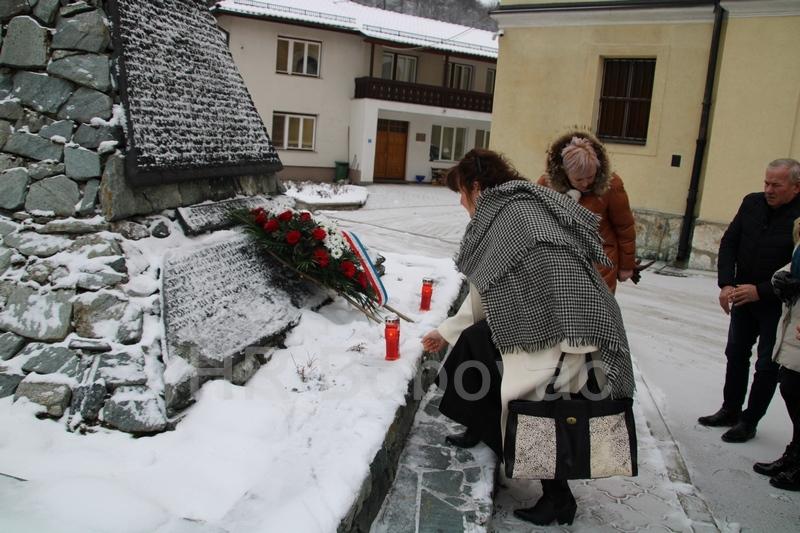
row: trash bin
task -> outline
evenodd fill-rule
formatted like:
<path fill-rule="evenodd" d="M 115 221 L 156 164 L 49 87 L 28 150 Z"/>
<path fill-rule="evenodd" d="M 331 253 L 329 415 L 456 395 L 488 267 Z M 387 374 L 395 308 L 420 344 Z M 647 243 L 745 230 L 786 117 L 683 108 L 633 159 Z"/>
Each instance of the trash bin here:
<path fill-rule="evenodd" d="M 335 181 L 342 181 L 348 179 L 349 169 L 349 162 L 337 161 L 335 163 L 335 178 L 334 176 Z"/>

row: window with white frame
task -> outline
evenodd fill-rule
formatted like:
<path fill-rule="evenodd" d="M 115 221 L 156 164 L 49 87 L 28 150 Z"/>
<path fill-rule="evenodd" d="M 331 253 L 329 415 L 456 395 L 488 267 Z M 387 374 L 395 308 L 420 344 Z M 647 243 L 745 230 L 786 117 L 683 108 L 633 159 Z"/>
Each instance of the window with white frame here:
<path fill-rule="evenodd" d="M 451 88 L 465 90 L 471 90 L 472 84 L 472 75 L 473 71 L 472 66 L 458 63 L 450 63 L 449 72 L 449 79 L 448 86 Z"/>
<path fill-rule="evenodd" d="M 316 116 L 312 115 L 294 114 L 279 112 L 274 112 L 272 123 L 272 142 L 276 149 L 295 150 L 314 150 L 315 142 Z"/>
<path fill-rule="evenodd" d="M 432 127 L 430 153 L 430 159 L 433 161 L 455 161 L 459 160 L 464 156 L 466 143 L 467 129 L 463 128 L 434 125 Z"/>
<path fill-rule="evenodd" d="M 416 83 L 417 57 L 388 52 L 384 52 L 382 58 L 381 78 L 385 79 Z"/>
<path fill-rule="evenodd" d="M 284 37 L 278 37 L 276 64 L 276 72 L 294 75 L 313 76 L 318 78 L 320 69 L 320 63 L 321 43 L 319 42 L 296 39 Z"/>
<path fill-rule="evenodd" d="M 490 67 L 487 71 L 486 83 L 485 92 L 490 94 L 494 93 L 495 86 L 496 70 L 491 68 Z"/>
<path fill-rule="evenodd" d="M 474 147 L 479 148 L 488 149 L 490 140 L 490 131 L 488 130 L 477 129 L 475 136 L 475 143 Z"/>

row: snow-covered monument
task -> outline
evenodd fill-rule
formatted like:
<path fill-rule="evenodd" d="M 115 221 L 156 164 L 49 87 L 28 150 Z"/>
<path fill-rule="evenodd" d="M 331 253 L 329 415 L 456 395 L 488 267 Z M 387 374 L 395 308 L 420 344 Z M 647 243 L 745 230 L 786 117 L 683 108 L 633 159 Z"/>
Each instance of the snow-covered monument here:
<path fill-rule="evenodd" d="M 192 393 L 204 380 L 222 377 L 242 384 L 257 370 L 265 355 L 245 350 L 287 329 L 311 295 L 304 287 L 258 283 L 271 271 L 247 241 L 217 238 L 193 251 L 170 255 L 176 239 L 224 226 L 227 209 L 271 202 L 269 194 L 277 192 L 275 173 L 282 166 L 206 2 L 195 0 L 5 0 L 0 3 L 0 331 L 0 397 L 26 398 L 43 406 L 42 417 L 65 418 L 68 428 L 85 430 L 98 423 L 138 435 L 168 430 L 174 415 L 192 401 Z M 236 320 L 260 301 L 263 321 L 238 328 Z M 226 324 L 221 334 L 209 325 Z"/>

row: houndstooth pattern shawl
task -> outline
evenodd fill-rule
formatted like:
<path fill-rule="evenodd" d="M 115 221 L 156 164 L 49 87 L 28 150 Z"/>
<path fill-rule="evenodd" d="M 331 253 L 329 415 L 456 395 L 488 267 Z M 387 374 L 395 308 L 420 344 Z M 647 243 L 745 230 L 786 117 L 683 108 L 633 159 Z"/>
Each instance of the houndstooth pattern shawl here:
<path fill-rule="evenodd" d="M 526 181 L 514 180 L 482 192 L 477 201 L 475 214 L 468 225 L 455 261 L 459 269 L 479 291 L 486 312 L 494 343 L 501 353 L 517 350 L 535 352 L 552 347 L 564 340 L 575 346 L 593 345 L 600 348 L 601 358 L 614 398 L 624 398 L 633 396 L 634 381 L 627 339 L 618 305 L 592 263 L 609 264 L 597 232 L 598 217 L 566 196 Z"/>

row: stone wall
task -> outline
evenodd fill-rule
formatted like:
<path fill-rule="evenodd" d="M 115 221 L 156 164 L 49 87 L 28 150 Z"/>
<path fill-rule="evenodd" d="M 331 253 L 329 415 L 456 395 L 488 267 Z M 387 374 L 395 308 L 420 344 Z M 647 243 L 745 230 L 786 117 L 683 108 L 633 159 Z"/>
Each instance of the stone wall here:
<path fill-rule="evenodd" d="M 634 213 L 636 225 L 637 244 L 637 256 L 644 259 L 654 259 L 669 263 L 674 261 L 677 254 L 683 216 L 640 209 L 635 209 Z M 693 269 L 716 271 L 718 249 L 721 238 L 728 225 L 697 220 L 693 232 L 691 244 L 691 254 L 687 266 Z"/>

